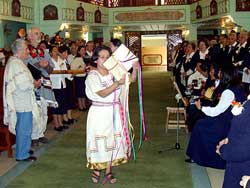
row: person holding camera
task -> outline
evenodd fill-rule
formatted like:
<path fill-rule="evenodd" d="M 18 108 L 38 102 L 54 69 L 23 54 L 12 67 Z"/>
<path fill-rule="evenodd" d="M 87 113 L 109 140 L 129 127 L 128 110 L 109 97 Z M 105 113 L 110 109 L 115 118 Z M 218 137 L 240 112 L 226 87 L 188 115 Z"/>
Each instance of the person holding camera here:
<path fill-rule="evenodd" d="M 240 81 L 236 76 L 235 78 L 231 72 L 222 72 L 220 80 L 220 84 L 224 86 L 224 90 L 221 95 L 220 99 L 218 103 L 215 107 L 202 106 L 200 100 L 195 102 L 196 108 L 201 111 L 203 115 L 201 119 L 197 121 L 192 131 L 186 153 L 190 158 L 184 161 L 189 162 L 194 162 L 202 166 L 215 168 L 220 169 L 225 169 L 226 161 L 221 158 L 216 152 L 215 149 L 218 142 L 226 137 L 230 129 L 231 119 L 234 117 L 231 111 L 232 107 L 231 105 L 233 101 L 243 102 L 245 100 L 243 88 L 240 87 Z"/>

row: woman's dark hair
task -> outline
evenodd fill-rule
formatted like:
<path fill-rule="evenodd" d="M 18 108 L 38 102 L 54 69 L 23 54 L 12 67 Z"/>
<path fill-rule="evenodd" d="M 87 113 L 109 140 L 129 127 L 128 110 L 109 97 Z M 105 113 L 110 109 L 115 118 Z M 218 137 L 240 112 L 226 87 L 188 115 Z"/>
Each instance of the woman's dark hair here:
<path fill-rule="evenodd" d="M 192 48 L 195 52 L 196 48 L 196 44 L 194 42 L 190 42 L 189 45 L 191 45 Z"/>
<path fill-rule="evenodd" d="M 58 48 L 59 53 L 62 53 L 66 51 L 69 53 L 70 50 L 69 49 L 66 45 L 63 45 Z"/>
<path fill-rule="evenodd" d="M 98 59 L 99 55 L 99 52 L 103 50 L 104 50 L 108 51 L 110 56 L 111 56 L 112 52 L 110 48 L 106 46 L 102 45 L 97 47 L 96 47 L 93 52 L 93 54 L 91 58 L 91 62 L 90 62 L 92 66 L 96 66 L 95 67 L 98 65 L 94 62 Z"/>
<path fill-rule="evenodd" d="M 57 48 L 59 47 L 56 45 L 50 45 L 49 50 L 50 54 L 55 46 Z"/>
<path fill-rule="evenodd" d="M 21 38 L 21 37 L 18 32 L 22 30 L 25 30 L 26 33 L 26 31 L 24 27 L 20 27 L 17 32 L 16 39 Z"/>
<path fill-rule="evenodd" d="M 206 63 L 202 63 L 200 66 L 200 69 L 204 72 L 208 72 L 209 68 L 207 64 Z"/>
<path fill-rule="evenodd" d="M 86 47 L 83 45 L 79 46 L 78 45 L 77 52 L 77 53 L 75 57 L 82 57 L 79 52 L 83 47 L 86 51 Z"/>
<path fill-rule="evenodd" d="M 110 40 L 110 41 L 115 47 L 119 47 L 122 43 L 120 39 L 113 38 L 113 39 Z"/>
<path fill-rule="evenodd" d="M 209 44 L 207 39 L 200 39 L 198 42 L 198 46 L 199 46 L 201 42 L 205 42 L 204 43 L 207 49 L 209 46 Z"/>
<path fill-rule="evenodd" d="M 221 86 L 225 89 L 231 87 L 239 87 L 241 85 L 241 81 L 235 72 L 235 71 L 228 70 L 226 71 L 222 71 L 221 74 L 220 82 Z"/>
<path fill-rule="evenodd" d="M 38 44 L 40 45 L 41 44 L 45 44 L 46 48 L 46 49 L 50 49 L 48 48 L 50 47 L 47 41 L 43 40 Z"/>

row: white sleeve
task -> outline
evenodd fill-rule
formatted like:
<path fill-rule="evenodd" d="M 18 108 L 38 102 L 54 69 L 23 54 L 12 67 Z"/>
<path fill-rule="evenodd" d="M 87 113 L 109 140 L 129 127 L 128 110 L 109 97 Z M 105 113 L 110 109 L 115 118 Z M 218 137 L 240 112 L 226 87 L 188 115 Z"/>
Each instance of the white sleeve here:
<path fill-rule="evenodd" d="M 219 115 L 227 110 L 228 107 L 230 107 L 231 103 L 235 98 L 235 97 L 234 93 L 230 90 L 226 89 L 228 90 L 223 91 L 223 92 L 220 99 L 219 103 L 214 107 L 202 107 L 202 112 L 203 112 L 208 116 L 214 117 Z"/>
<path fill-rule="evenodd" d="M 90 72 L 87 77 L 85 82 L 86 88 L 85 90 L 86 92 L 87 97 L 92 100 L 100 96 L 96 93 L 99 91 L 103 89 L 100 78 L 99 77 L 96 73 L 92 73 Z"/>
<path fill-rule="evenodd" d="M 192 74 L 188 77 L 187 85 L 189 85 L 187 86 L 191 85 L 194 78 L 193 78 L 195 73 L 194 73 Z"/>

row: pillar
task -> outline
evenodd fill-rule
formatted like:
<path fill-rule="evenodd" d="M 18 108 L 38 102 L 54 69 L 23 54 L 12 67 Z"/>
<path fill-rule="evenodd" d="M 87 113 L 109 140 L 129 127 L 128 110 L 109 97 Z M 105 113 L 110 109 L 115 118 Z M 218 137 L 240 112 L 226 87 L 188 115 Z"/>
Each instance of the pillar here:
<path fill-rule="evenodd" d="M 187 28 L 186 32 L 187 32 L 185 36 L 184 35 L 185 39 L 185 40 L 192 41 L 197 41 L 197 24 L 191 24 L 187 26 Z"/>

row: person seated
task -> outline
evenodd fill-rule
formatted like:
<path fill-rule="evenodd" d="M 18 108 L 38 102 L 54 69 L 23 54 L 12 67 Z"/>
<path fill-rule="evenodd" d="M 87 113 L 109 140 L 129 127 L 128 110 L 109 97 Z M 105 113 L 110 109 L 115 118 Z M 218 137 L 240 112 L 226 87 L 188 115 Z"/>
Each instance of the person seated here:
<path fill-rule="evenodd" d="M 217 146 L 216 152 L 220 155 L 220 157 L 226 161 L 226 168 L 224 177 L 223 188 L 239 188 L 241 187 L 239 183 L 243 175 L 250 175 L 250 129 L 249 120 L 250 122 L 250 99 L 242 105 L 238 103 L 233 103 L 235 104 L 232 111 L 235 116 L 233 118 L 231 122 L 231 128 L 226 139 L 221 140 Z M 244 177 L 244 181 L 242 182 L 242 186 L 246 187 L 246 178 Z M 250 182 L 248 186 L 250 188 Z"/>
<path fill-rule="evenodd" d="M 218 90 L 219 81 L 220 80 L 216 81 L 211 77 L 211 73 L 213 77 L 213 75 L 210 69 L 208 78 L 207 78 L 205 83 L 204 84 L 205 79 L 202 80 L 200 84 L 199 90 L 196 89 L 196 92 L 192 92 L 193 95 L 191 96 L 190 101 L 190 105 L 187 109 L 187 124 L 189 132 L 192 132 L 192 130 L 196 122 L 200 119 L 204 117 L 204 113 L 197 109 L 195 105 L 195 101 L 200 100 L 202 101 L 203 106 L 212 106 L 212 102 L 214 103 L 216 102 L 218 97 L 218 92 L 216 92 L 221 90 Z M 206 77 L 203 75 L 207 75 L 206 71 L 207 67 L 205 64 L 201 64 L 200 67 L 203 77 L 204 78 Z M 207 90 L 210 89 L 212 93 L 211 99 L 212 97 L 213 101 L 209 101 L 211 100 L 207 98 Z M 189 80 L 192 79 L 191 75 Z M 200 60 L 201 63 L 204 60 Z M 192 81 L 187 81 L 190 82 Z"/>
<path fill-rule="evenodd" d="M 216 106 L 218 103 L 220 96 L 224 89 L 220 83 L 220 80 L 219 75 L 221 71 L 216 71 L 216 67 L 214 65 L 210 65 L 208 76 L 207 81 L 206 79 L 205 85 L 202 92 L 202 102 L 203 106 Z"/>
<path fill-rule="evenodd" d="M 187 83 L 187 87 L 191 90 L 191 98 L 196 97 L 200 97 L 203 86 L 207 79 L 208 74 L 207 73 L 207 68 L 204 63 L 203 65 L 200 61 L 204 61 L 202 60 L 201 60 L 197 63 L 196 67 L 195 72 L 189 76 Z"/>
<path fill-rule="evenodd" d="M 244 102 L 244 92 L 240 86 L 240 81 L 237 77 L 233 77 L 233 74 L 230 72 L 222 72 L 221 79 L 221 84 L 223 84 L 225 89 L 222 93 L 218 104 L 214 107 L 207 107 L 201 106 L 200 100 L 195 103 L 196 107 L 203 113 L 203 117 L 197 121 L 193 129 L 189 142 L 186 153 L 190 158 L 185 161 L 188 162 L 194 162 L 202 166 L 215 168 L 220 169 L 224 169 L 226 162 L 216 153 L 215 149 L 218 142 L 227 136 L 228 132 L 230 128 L 230 122 L 233 116 L 231 112 L 231 103 L 235 100 L 240 102 Z"/>

